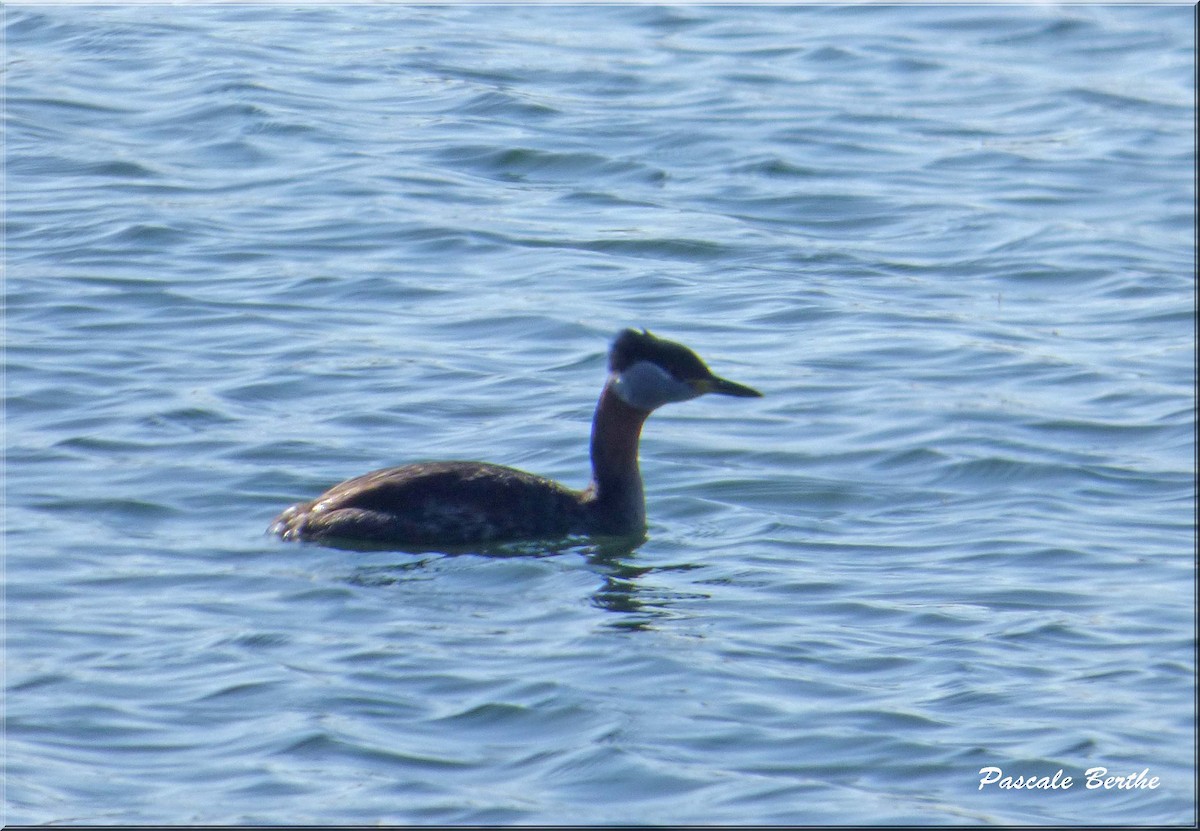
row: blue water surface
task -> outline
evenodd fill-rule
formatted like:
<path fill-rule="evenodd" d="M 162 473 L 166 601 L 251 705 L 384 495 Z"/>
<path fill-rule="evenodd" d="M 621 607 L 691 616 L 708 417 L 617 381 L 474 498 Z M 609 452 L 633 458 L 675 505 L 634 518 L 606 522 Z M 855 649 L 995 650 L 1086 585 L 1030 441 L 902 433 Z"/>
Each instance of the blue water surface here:
<path fill-rule="evenodd" d="M 727 823 L 1195 823 L 1195 10 L 1189 6 L 8 6 L 5 22 L 6 821 L 12 823 Z M 278 510 L 359 472 L 420 459 L 483 458 L 585 485 L 589 423 L 612 335 L 632 324 L 690 344 L 721 374 L 765 391 L 763 400 L 706 398 L 654 414 L 641 445 L 650 529 L 639 547 L 584 542 L 498 552 L 355 552 L 280 543 L 263 532 Z M 1069 790 L 980 789 L 981 768 L 1015 776 L 1071 775 Z M 1157 778 L 1157 788 L 1086 788 L 1085 771 L 1093 768 Z"/>

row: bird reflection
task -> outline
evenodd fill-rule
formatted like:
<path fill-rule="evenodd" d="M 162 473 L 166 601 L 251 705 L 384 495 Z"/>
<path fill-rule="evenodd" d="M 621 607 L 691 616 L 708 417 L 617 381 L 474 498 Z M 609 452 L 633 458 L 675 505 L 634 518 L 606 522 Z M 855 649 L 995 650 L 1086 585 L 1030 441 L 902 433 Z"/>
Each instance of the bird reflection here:
<path fill-rule="evenodd" d="M 677 564 L 661 566 L 638 565 L 628 561 L 636 547 L 614 545 L 597 547 L 587 558 L 589 565 L 603 573 L 604 584 L 592 594 L 592 605 L 620 616 L 608 625 L 614 628 L 637 631 L 653 629 L 655 621 L 680 614 L 672 607 L 680 600 L 708 597 L 704 594 L 671 592 L 659 587 L 647 586 L 644 578 L 655 573 L 689 570 L 700 567 L 693 564 Z"/>
<path fill-rule="evenodd" d="M 661 586 L 647 585 L 647 578 L 655 573 L 691 570 L 700 566 L 692 564 L 648 565 L 635 563 L 631 559 L 645 540 L 636 539 L 591 540 L 585 544 L 567 541 L 554 545 L 540 544 L 535 551 L 525 546 L 499 546 L 493 549 L 475 552 L 480 556 L 492 558 L 546 558 L 568 553 L 583 554 L 590 569 L 600 577 L 601 583 L 590 596 L 590 605 L 616 616 L 604 626 L 627 631 L 652 630 L 656 621 L 681 614 L 674 608 L 679 601 L 706 598 L 706 594 L 672 592 Z M 452 555 L 442 552 L 425 552 L 413 560 L 376 565 L 361 564 L 345 579 L 350 584 L 367 587 L 383 587 L 433 579 L 439 564 Z"/>

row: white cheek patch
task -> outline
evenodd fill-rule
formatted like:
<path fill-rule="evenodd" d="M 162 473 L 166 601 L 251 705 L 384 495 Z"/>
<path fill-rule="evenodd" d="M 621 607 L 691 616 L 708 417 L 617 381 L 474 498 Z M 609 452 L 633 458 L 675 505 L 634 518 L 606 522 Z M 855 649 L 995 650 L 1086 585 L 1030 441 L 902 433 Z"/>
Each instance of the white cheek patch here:
<path fill-rule="evenodd" d="M 618 396 L 628 405 L 647 411 L 655 409 L 663 404 L 688 400 L 701 395 L 693 387 L 675 378 L 656 364 L 645 361 L 638 361 L 617 375 L 613 387 Z"/>

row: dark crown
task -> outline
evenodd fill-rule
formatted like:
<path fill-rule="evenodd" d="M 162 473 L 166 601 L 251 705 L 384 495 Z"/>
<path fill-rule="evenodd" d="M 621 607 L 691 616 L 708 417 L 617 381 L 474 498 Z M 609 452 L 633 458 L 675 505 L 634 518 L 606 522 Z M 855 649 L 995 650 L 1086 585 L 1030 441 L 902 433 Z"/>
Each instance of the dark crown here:
<path fill-rule="evenodd" d="M 640 332 L 632 329 L 625 329 L 613 340 L 609 356 L 609 371 L 620 373 L 639 361 L 647 361 L 662 367 L 677 379 L 685 381 L 712 377 L 712 373 L 696 354 L 682 344 L 656 337 L 645 329 Z"/>

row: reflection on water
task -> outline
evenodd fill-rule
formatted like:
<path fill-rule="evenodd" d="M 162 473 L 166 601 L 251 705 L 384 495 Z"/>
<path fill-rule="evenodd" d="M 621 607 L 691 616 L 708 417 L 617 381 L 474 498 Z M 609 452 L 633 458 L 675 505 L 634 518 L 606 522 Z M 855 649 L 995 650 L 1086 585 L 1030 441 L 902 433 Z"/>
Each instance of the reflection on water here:
<path fill-rule="evenodd" d="M 549 543 L 527 543 L 499 545 L 483 550 L 431 553 L 404 561 L 355 566 L 346 580 L 351 585 L 372 588 L 386 588 L 418 581 L 436 580 L 446 559 L 459 557 L 506 558 L 527 558 L 582 557 L 588 570 L 598 578 L 598 586 L 590 595 L 590 603 L 597 608 L 620 615 L 620 619 L 607 622 L 607 626 L 630 630 L 650 629 L 656 619 L 672 616 L 672 603 L 682 600 L 705 599 L 708 595 L 701 592 L 666 591 L 660 586 L 647 584 L 655 575 L 703 568 L 698 564 L 647 565 L 636 562 L 637 550 L 646 540 L 611 539 Z M 504 591 L 504 586 L 496 586 L 495 591 Z"/>
<path fill-rule="evenodd" d="M 707 597 L 701 593 L 682 593 L 665 591 L 660 587 L 646 585 L 647 578 L 666 572 L 684 572 L 702 567 L 694 564 L 642 565 L 631 560 L 635 549 L 615 544 L 608 546 L 599 546 L 587 556 L 588 565 L 603 575 L 603 584 L 592 596 L 592 604 L 598 608 L 621 615 L 619 620 L 608 622 L 608 626 L 630 630 L 651 629 L 656 619 L 672 616 L 672 601 Z"/>

